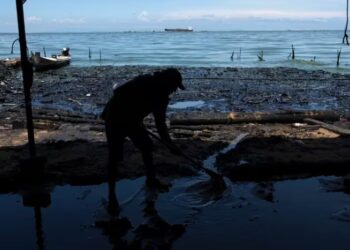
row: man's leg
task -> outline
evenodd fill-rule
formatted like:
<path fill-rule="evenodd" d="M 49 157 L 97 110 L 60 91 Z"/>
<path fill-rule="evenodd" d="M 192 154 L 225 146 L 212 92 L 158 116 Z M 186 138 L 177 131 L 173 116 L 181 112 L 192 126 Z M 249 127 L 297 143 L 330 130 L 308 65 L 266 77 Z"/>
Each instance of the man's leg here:
<path fill-rule="evenodd" d="M 117 172 L 117 167 L 119 162 L 123 161 L 123 146 L 124 138 L 118 128 L 114 127 L 107 123 L 106 124 L 106 134 L 108 146 L 108 162 L 107 166 L 108 182 L 108 196 L 109 194 L 108 211 L 114 215 L 118 215 L 119 211 L 119 205 L 116 197 L 115 188 L 115 184 Z"/>
<path fill-rule="evenodd" d="M 142 127 L 137 125 L 134 129 L 133 127 L 131 132 L 130 130 L 129 136 L 132 141 L 137 148 L 141 151 L 143 159 L 144 165 L 145 165 L 147 178 L 155 178 L 155 172 L 153 162 L 153 154 L 152 156 L 153 149 L 153 145 L 152 141 L 149 137 L 146 130 Z"/>
<path fill-rule="evenodd" d="M 141 126 L 140 126 L 133 128 L 131 132 L 130 130 L 129 136 L 132 141 L 135 145 L 137 147 L 141 150 L 144 163 L 146 170 L 146 184 L 151 187 L 158 188 L 165 190 L 168 190 L 169 186 L 169 184 L 167 184 L 163 183 L 156 178 L 156 175 L 153 163 L 153 158 L 152 154 L 153 150 L 153 145 L 152 141 L 149 136 L 146 129 Z"/>
<path fill-rule="evenodd" d="M 125 136 L 123 133 L 122 129 L 117 127 L 118 126 L 113 126 L 107 123 L 106 124 L 106 134 L 108 146 L 108 176 L 115 179 L 116 177 L 116 170 L 118 163 L 120 163 L 123 159 L 123 147 Z"/>

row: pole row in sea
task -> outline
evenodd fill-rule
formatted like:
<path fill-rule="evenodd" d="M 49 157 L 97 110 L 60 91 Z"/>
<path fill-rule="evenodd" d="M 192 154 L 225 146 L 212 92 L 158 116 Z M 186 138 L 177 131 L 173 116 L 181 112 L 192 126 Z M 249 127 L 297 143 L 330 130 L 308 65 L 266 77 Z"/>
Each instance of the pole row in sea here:
<path fill-rule="evenodd" d="M 288 59 L 295 60 L 296 58 L 295 48 L 293 44 L 291 46 L 291 52 L 287 57 Z M 337 50 L 336 62 L 336 66 L 338 67 L 340 66 L 341 50 L 340 48 L 339 50 Z M 262 50 L 261 49 L 257 55 L 258 60 L 262 62 L 263 61 L 265 61 L 264 56 L 264 51 Z M 240 60 L 242 55 L 242 50 L 243 49 L 239 48 L 239 52 L 237 54 L 237 60 Z M 233 61 L 234 61 L 235 52 L 234 49 L 231 53 L 230 60 Z M 316 62 L 316 56 L 312 56 L 314 57 L 311 59 L 310 58 L 310 62 Z"/>

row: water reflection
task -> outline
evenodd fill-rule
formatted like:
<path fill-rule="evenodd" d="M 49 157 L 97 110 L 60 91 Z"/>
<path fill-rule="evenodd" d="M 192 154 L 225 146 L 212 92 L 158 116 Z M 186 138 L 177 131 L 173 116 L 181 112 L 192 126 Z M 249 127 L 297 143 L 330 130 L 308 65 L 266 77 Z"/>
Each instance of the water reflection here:
<path fill-rule="evenodd" d="M 255 185 L 252 190 L 253 194 L 258 198 L 269 202 L 274 202 L 275 198 L 274 197 L 274 191 L 275 191 L 273 182 L 260 182 Z"/>
<path fill-rule="evenodd" d="M 95 223 L 96 227 L 101 229 L 104 235 L 105 235 L 109 238 L 109 242 L 113 245 L 113 249 L 171 249 L 174 241 L 181 237 L 185 232 L 186 228 L 185 224 L 172 224 L 168 222 L 160 216 L 156 208 L 156 202 L 159 196 L 159 190 L 149 187 L 144 187 L 144 201 L 142 202 L 143 222 L 136 227 L 132 225 L 130 220 L 126 217 L 119 217 L 120 211 L 120 206 L 116 195 L 114 182 L 109 182 L 109 200 L 106 208 L 109 214 L 109 220 L 97 220 Z M 125 236 L 130 235 L 129 239 Z"/>
<path fill-rule="evenodd" d="M 50 206 L 51 202 L 51 194 L 50 194 L 52 190 L 48 184 L 43 182 L 38 181 L 40 182 L 30 183 L 26 185 L 21 188 L 23 207 L 32 207 L 34 210 L 35 229 L 36 235 L 36 242 L 38 250 L 44 250 L 45 248 L 44 231 L 43 227 L 42 208 L 46 208 Z"/>
<path fill-rule="evenodd" d="M 346 180 L 335 177 L 318 177 L 318 178 L 258 183 L 232 183 L 232 193 L 211 205 L 200 208 L 185 206 L 172 199 L 186 191 L 181 180 L 176 180 L 168 194 L 144 188 L 144 178 L 118 181 L 114 205 L 119 203 L 119 210 L 107 210 L 104 206 L 102 216 L 96 216 L 102 199 L 107 196 L 107 204 L 112 203 L 105 184 L 94 186 L 57 186 L 54 191 L 47 185 L 32 187 L 21 187 L 19 195 L 0 195 L 0 232 L 1 249 L 85 249 L 134 249 L 151 246 L 155 249 L 216 249 L 220 243 L 220 249 L 230 249 L 234 246 L 239 249 L 347 249 L 350 235 L 349 196 L 345 191 L 343 184 Z M 273 202 L 269 202 L 271 195 L 268 191 L 272 191 Z M 323 184 L 329 184 L 330 189 L 326 189 Z M 340 190 L 340 192 L 328 192 L 328 190 Z"/>

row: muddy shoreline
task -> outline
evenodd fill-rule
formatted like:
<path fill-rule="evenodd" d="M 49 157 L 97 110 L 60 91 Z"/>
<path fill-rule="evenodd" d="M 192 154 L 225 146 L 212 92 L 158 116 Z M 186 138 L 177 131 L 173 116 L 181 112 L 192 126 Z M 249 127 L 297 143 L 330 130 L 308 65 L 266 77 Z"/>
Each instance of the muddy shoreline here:
<path fill-rule="evenodd" d="M 229 111 L 242 112 L 252 112 L 259 111 L 264 112 L 291 110 L 334 110 L 342 112 L 349 112 L 350 95 L 350 89 L 349 85 L 350 75 L 344 75 L 320 71 L 307 71 L 291 68 L 210 68 L 178 67 L 182 74 L 187 89 L 174 95 L 170 104 L 169 112 L 178 112 L 182 110 L 171 108 L 172 104 L 181 101 L 204 101 L 202 105 L 191 107 L 185 111 L 210 111 L 225 112 Z M 64 110 L 83 114 L 98 115 L 111 94 L 113 85 L 125 82 L 140 74 L 151 73 L 165 67 L 141 66 L 126 66 L 120 67 L 104 66 L 102 67 L 68 67 L 57 70 L 35 73 L 32 92 L 33 96 L 33 106 L 39 108 L 48 108 Z M 0 90 L 1 106 L 2 111 L 7 105 L 23 103 L 21 71 L 0 68 L 1 82 Z"/>
<path fill-rule="evenodd" d="M 139 74 L 148 73 L 161 69 L 161 67 L 141 66 L 108 67 L 110 66 L 80 68 L 68 67 L 53 71 L 35 73 L 32 91 L 37 143 L 39 154 L 47 157 L 46 174 L 47 179 L 60 184 L 92 184 L 104 182 L 106 178 L 105 168 L 107 151 L 103 128 L 98 116 L 111 94 L 113 85 L 126 81 Z M 302 177 L 322 174 L 343 175 L 347 174 L 347 166 L 350 161 L 348 154 L 350 146 L 347 137 L 318 125 L 311 125 L 301 121 L 300 126 L 294 123 L 268 123 L 252 122 L 229 125 L 225 124 L 185 126 L 172 126 L 170 131 L 173 138 L 188 154 L 202 160 L 219 151 L 242 133 L 249 133 L 249 137 L 238 144 L 237 148 L 217 157 L 216 165 L 219 171 L 233 180 L 266 179 L 270 180 Z M 185 91 L 180 91 L 173 96 L 168 111 L 169 118 L 192 118 L 196 115 L 211 118 L 231 111 L 247 113 L 260 111 L 273 113 L 277 112 L 318 110 L 336 112 L 339 116 L 339 120 L 326 122 L 345 129 L 350 129 L 348 120 L 350 104 L 350 75 L 343 75 L 319 71 L 306 71 L 288 68 L 191 68 L 179 67 L 184 79 Z M 21 72 L 4 68 L 0 66 L 0 175 L 2 191 L 14 191 L 18 183 L 20 172 L 18 165 L 20 157 L 25 158 L 27 154 Z M 183 159 L 173 156 L 161 145 L 155 142 L 155 162 L 158 173 L 165 178 L 171 179 L 197 174 L 190 163 Z M 118 169 L 120 178 L 135 178 L 144 174 L 140 153 L 127 141 L 125 152 L 125 163 Z M 176 104 L 202 101 L 186 108 L 176 108 Z M 152 130 L 152 117 L 148 117 L 147 123 Z"/>

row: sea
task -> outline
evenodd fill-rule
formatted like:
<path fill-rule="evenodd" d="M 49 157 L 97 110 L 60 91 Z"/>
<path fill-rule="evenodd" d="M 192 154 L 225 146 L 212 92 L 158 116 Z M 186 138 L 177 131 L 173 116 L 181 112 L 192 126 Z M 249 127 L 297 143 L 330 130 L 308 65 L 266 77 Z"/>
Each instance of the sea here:
<path fill-rule="evenodd" d="M 350 73 L 350 47 L 342 44 L 344 31 L 340 30 L 322 31 L 293 31 L 224 31 L 220 32 L 214 31 L 174 32 L 129 32 L 83 33 L 27 33 L 28 52 L 39 52 L 43 55 L 49 56 L 60 53 L 62 48 L 69 47 L 72 55 L 72 66 L 97 66 L 112 65 L 116 66 L 127 65 L 183 66 L 192 67 L 292 67 L 310 70 L 321 70 L 344 73 Z M 0 33 L 0 58 L 19 57 L 19 42 L 14 42 L 19 36 L 15 33 Z M 292 46 L 294 50 L 296 59 L 292 60 Z M 339 65 L 337 67 L 337 57 L 339 51 L 340 53 Z"/>

